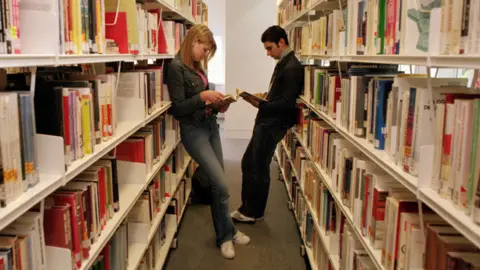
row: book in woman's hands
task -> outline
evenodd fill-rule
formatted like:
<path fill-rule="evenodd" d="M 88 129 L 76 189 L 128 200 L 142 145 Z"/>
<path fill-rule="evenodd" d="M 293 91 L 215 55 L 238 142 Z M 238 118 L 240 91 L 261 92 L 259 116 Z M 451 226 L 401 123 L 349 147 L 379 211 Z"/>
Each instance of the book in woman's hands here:
<path fill-rule="evenodd" d="M 223 100 L 217 103 L 213 103 L 207 102 L 206 105 L 209 106 L 214 106 L 214 105 L 218 106 L 222 106 L 236 102 L 238 100 L 238 96 L 234 96 L 230 94 L 228 94 L 224 96 Z"/>
<path fill-rule="evenodd" d="M 260 96 L 249 93 L 238 88 L 236 90 L 237 95 L 237 99 L 240 95 L 240 97 L 245 98 L 250 98 L 256 100 L 260 102 L 264 102 L 268 101 L 264 98 Z"/>

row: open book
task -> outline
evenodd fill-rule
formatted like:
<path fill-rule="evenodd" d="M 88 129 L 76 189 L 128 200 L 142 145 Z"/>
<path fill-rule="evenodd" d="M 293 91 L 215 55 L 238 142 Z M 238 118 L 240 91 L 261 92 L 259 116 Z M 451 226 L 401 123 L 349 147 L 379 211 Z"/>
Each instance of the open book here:
<path fill-rule="evenodd" d="M 252 98 L 261 102 L 263 101 L 267 101 L 266 99 L 252 94 L 237 88 L 236 91 L 236 96 L 229 94 L 225 95 L 223 101 L 219 102 L 218 106 L 221 106 L 233 103 L 238 101 L 239 97 L 246 98 Z M 213 103 L 211 103 L 207 102 L 206 105 L 209 106 L 213 106 Z"/>
<path fill-rule="evenodd" d="M 237 97 L 238 100 L 238 97 L 247 98 L 252 98 L 258 101 L 262 102 L 262 101 L 266 102 L 267 101 L 266 99 L 252 94 L 242 90 L 238 88 L 236 89 Z"/>
<path fill-rule="evenodd" d="M 230 94 L 226 94 L 228 95 L 225 95 L 223 101 L 219 102 L 218 106 L 221 106 L 233 103 L 237 101 L 238 100 L 238 96 L 234 96 Z M 211 103 L 207 102 L 206 105 L 209 106 L 213 106 L 213 103 Z"/>

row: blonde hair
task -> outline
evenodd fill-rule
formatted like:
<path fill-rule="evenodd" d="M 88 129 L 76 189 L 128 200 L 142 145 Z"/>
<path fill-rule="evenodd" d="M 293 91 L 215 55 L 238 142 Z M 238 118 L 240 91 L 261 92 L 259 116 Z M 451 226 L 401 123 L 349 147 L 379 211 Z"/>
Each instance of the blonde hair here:
<path fill-rule="evenodd" d="M 214 55 L 216 51 L 217 47 L 212 33 L 208 27 L 201 24 L 197 24 L 189 29 L 181 45 L 179 53 L 181 57 L 183 64 L 193 69 L 201 70 L 203 71 L 206 67 L 208 62 Z M 196 40 L 200 43 L 207 44 L 211 47 L 209 52 L 202 61 L 196 62 L 193 58 L 193 44 Z"/>

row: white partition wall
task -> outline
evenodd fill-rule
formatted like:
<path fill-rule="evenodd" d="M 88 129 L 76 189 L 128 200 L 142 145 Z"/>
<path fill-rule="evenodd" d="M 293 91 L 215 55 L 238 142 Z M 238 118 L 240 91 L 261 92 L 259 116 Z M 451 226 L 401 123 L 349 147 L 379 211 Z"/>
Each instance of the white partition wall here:
<path fill-rule="evenodd" d="M 274 62 L 266 53 L 261 42 L 261 35 L 265 29 L 274 24 L 276 19 L 276 0 L 244 0 L 240 1 L 226 1 L 226 11 L 225 52 L 226 74 L 225 81 L 226 93 L 234 94 L 237 87 L 252 92 L 267 92 L 269 83 L 274 66 Z M 232 104 L 226 114 L 225 121 L 225 137 L 235 139 L 246 139 L 250 138 L 257 109 L 253 108 L 250 104 L 240 100 L 239 102 Z"/>
<path fill-rule="evenodd" d="M 208 5 L 208 9 L 209 17 L 208 26 L 213 33 L 215 40 L 217 44 L 217 51 L 213 59 L 209 62 L 208 69 L 208 73 L 209 81 L 215 84 L 216 86 L 215 90 L 219 91 L 224 93 L 225 75 L 225 44 L 226 4 L 227 0 L 209 0 L 205 1 Z"/>

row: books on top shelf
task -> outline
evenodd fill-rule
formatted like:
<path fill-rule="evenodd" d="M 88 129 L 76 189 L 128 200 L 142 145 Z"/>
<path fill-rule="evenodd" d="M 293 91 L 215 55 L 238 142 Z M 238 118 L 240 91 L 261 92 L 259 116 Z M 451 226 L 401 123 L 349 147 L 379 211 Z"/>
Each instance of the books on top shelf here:
<path fill-rule="evenodd" d="M 143 5 L 133 0 L 61 1 L 57 0 L 49 1 L 42 0 L 39 6 L 38 1 L 30 0 L 16 1 L 4 1 L 0 8 L 0 18 L 4 18 L 0 27 L 0 54 L 51 54 L 80 55 L 97 54 L 166 54 L 166 40 L 180 38 L 178 31 L 176 37 L 175 32 L 169 33 L 162 31 L 162 19 L 158 8 L 149 10 L 144 9 Z M 184 9 L 190 9 L 190 13 L 197 11 L 187 2 L 178 7 Z M 176 50 L 173 45 L 169 51 L 172 55 Z"/>
<path fill-rule="evenodd" d="M 197 24 L 202 24 L 207 25 L 208 23 L 208 9 L 203 0 L 194 0 L 193 3 L 193 16 Z M 196 4 L 196 8 L 195 6 Z"/>
<path fill-rule="evenodd" d="M 478 26 L 477 14 L 479 9 L 478 3 L 464 0 L 450 2 L 446 1 L 409 1 L 381 0 L 377 1 L 355 0 L 351 0 L 342 2 L 342 7 L 334 0 L 331 5 L 326 6 L 324 14 L 317 14 L 308 20 L 302 19 L 303 25 L 293 24 L 298 14 L 306 12 L 312 4 L 315 5 L 323 1 L 288 1 L 277 10 L 279 24 L 284 25 L 288 23 L 290 40 L 294 41 L 295 52 L 305 56 L 314 55 L 340 56 L 349 55 L 393 55 L 416 56 L 467 55 L 478 55 L 479 51 L 476 45 L 479 37 L 477 33 Z"/>

